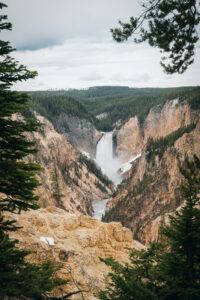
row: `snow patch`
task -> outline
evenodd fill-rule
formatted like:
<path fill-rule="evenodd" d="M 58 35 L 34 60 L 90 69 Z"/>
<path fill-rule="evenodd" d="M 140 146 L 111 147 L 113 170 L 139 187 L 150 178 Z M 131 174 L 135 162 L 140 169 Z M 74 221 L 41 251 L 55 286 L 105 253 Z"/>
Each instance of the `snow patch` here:
<path fill-rule="evenodd" d="M 51 246 L 55 245 L 54 240 L 52 237 L 40 237 L 40 240 L 44 243 Z"/>
<path fill-rule="evenodd" d="M 140 156 L 141 158 L 141 153 L 138 154 L 126 163 L 124 163 L 124 164 L 120 166 L 120 170 L 122 174 L 130 170 L 134 161 L 136 161 Z"/>
<path fill-rule="evenodd" d="M 83 151 L 82 154 L 88 158 L 89 160 L 90 158 L 90 154 L 87 152 Z"/>

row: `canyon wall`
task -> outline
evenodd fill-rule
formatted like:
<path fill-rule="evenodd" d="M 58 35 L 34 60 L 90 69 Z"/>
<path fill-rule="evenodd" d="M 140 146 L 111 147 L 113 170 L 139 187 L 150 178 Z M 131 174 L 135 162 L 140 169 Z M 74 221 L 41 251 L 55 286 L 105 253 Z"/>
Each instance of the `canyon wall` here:
<path fill-rule="evenodd" d="M 139 124 L 137 116 L 132 118 L 116 133 L 117 139 L 117 147 L 116 151 L 121 160 L 125 162 L 129 160 L 136 155 L 144 150 L 149 138 L 154 138 L 154 139 L 165 136 L 176 130 L 181 127 L 190 124 L 192 119 L 194 118 L 188 103 L 179 103 L 178 99 L 176 99 L 171 101 L 167 101 L 164 106 L 160 105 L 153 107 L 150 111 L 145 120 L 143 124 Z"/>
<path fill-rule="evenodd" d="M 41 184 L 36 191 L 36 194 L 40 196 L 39 204 L 43 207 L 56 206 L 64 209 L 69 212 L 79 214 L 92 214 L 92 202 L 109 197 L 112 192 L 112 185 L 107 186 L 92 172 L 82 158 L 81 154 L 69 143 L 64 135 L 57 132 L 49 121 L 40 115 L 36 115 L 38 120 L 43 124 L 39 131 L 29 134 L 29 139 L 37 141 L 37 146 L 38 152 L 35 154 L 28 157 L 28 161 L 39 163 L 43 167 L 43 171 L 38 174 L 38 178 Z"/>
<path fill-rule="evenodd" d="M 131 170 L 127 173 L 126 178 L 119 186 L 114 197 L 110 199 L 109 204 L 110 209 L 104 218 L 107 221 L 112 220 L 121 222 L 125 226 L 132 230 L 134 238 L 147 245 L 151 241 L 157 241 L 159 238 L 159 227 L 169 213 L 173 213 L 183 202 L 180 187 L 183 178 L 179 169 L 184 162 L 187 155 L 191 160 L 194 154 L 200 157 L 200 129 L 199 112 L 191 110 L 189 105 L 185 103 L 179 104 L 177 99 L 166 103 L 164 107 L 158 106 L 151 109 L 143 125 L 139 125 L 136 117 L 129 120 L 118 133 L 119 139 L 117 142 L 117 150 L 119 154 L 125 153 L 124 158 L 128 160 L 139 152 L 143 154 L 133 164 Z M 196 127 L 185 133 L 176 139 L 173 145 L 167 146 L 164 152 L 161 156 L 155 155 L 154 159 L 149 161 L 147 158 L 147 148 L 150 138 L 156 139 L 162 137 L 164 137 L 182 127 L 191 123 L 196 123 Z M 124 133 L 125 139 L 122 139 Z"/>
<path fill-rule="evenodd" d="M 99 139 L 101 138 L 102 134 L 98 131 L 96 129 L 90 122 L 84 119 L 80 119 L 77 117 L 69 115 L 63 113 L 53 119 L 53 121 L 55 128 L 59 133 L 63 133 L 66 137 L 69 142 L 77 149 L 81 152 L 85 152 L 89 153 L 91 158 L 95 158 L 96 145 Z"/>
<path fill-rule="evenodd" d="M 129 252 L 125 247 L 140 249 L 145 247 L 132 239 L 132 234 L 127 228 L 123 228 L 121 224 L 117 223 L 111 223 L 107 224 L 83 215 L 79 216 L 73 215 L 61 209 L 54 207 L 50 207 L 45 209 L 41 209 L 37 211 L 24 212 L 16 216 L 16 219 L 23 228 L 17 231 L 11 233 L 11 238 L 17 238 L 19 241 L 19 248 L 28 250 L 32 253 L 28 257 L 28 261 L 38 263 L 48 259 L 60 267 L 56 275 L 71 282 L 61 287 L 64 294 L 79 290 L 79 289 L 88 291 L 84 295 L 84 300 L 94 300 L 98 295 L 98 291 L 104 288 L 108 279 L 107 275 L 110 270 L 104 263 L 99 260 L 99 257 L 105 258 L 111 256 L 122 263 L 129 261 Z M 52 296 L 62 296 L 59 288 L 51 293 Z M 51 238 L 51 244 L 45 244 L 42 240 L 45 238 Z M 83 299 L 80 294 L 70 298 L 75 300 Z"/>

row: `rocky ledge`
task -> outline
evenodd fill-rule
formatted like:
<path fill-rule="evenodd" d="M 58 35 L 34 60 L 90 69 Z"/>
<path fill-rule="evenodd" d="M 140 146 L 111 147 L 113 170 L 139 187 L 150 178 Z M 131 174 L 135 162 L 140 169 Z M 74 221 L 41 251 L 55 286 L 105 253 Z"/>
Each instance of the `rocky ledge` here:
<path fill-rule="evenodd" d="M 39 263 L 45 260 L 49 259 L 59 266 L 58 276 L 65 279 L 70 280 L 70 282 L 62 287 L 63 293 L 67 293 L 81 289 L 89 291 L 83 294 L 85 300 L 91 300 L 98 296 L 98 290 L 104 287 L 107 280 L 107 276 L 109 269 L 106 265 L 99 260 L 99 257 L 105 258 L 111 256 L 122 263 L 128 261 L 129 256 L 128 251 L 125 247 L 135 248 L 139 249 L 145 246 L 132 239 L 132 234 L 129 229 L 125 228 L 119 223 L 105 223 L 82 215 L 80 216 L 73 215 L 61 209 L 54 207 L 34 211 L 26 212 L 16 216 L 16 219 L 23 228 L 17 232 L 11 234 L 11 237 L 19 239 L 19 247 L 30 251 L 31 253 L 28 257 L 28 261 Z M 58 290 L 53 293 L 54 296 L 60 296 L 60 291 Z M 75 295 L 73 299 L 82 299 L 80 295 Z"/>

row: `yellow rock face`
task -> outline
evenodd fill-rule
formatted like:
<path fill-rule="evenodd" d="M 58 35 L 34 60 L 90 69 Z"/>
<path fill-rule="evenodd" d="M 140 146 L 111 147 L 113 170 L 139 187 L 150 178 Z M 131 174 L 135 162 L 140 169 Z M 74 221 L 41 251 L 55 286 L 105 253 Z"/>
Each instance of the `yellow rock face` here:
<path fill-rule="evenodd" d="M 106 192 L 102 192 L 95 183 L 100 181 L 96 176 L 87 169 L 86 165 L 79 162 L 80 153 L 69 143 L 64 135 L 57 132 L 56 131 L 51 123 L 45 118 L 39 115 L 36 115 L 37 119 L 43 124 L 39 132 L 35 132 L 28 135 L 28 138 L 37 142 L 37 147 L 38 151 L 36 154 L 28 156 L 27 160 L 33 162 L 38 163 L 43 167 L 43 171 L 38 174 L 38 178 L 41 185 L 37 188 L 36 193 L 40 198 L 39 201 L 40 206 L 44 208 L 51 206 L 55 206 L 66 209 L 69 213 L 92 215 L 92 202 L 95 201 L 107 198 L 112 191 L 106 187 Z"/>
<path fill-rule="evenodd" d="M 82 215 L 78 216 L 68 213 L 61 209 L 50 207 L 51 208 L 41 209 L 37 211 L 24 212 L 16 217 L 17 221 L 24 227 L 16 233 L 12 233 L 11 237 L 19 239 L 19 248 L 31 250 L 31 254 L 27 257 L 29 261 L 38 263 L 44 260 L 49 259 L 59 265 L 61 268 L 58 272 L 58 276 L 65 279 L 69 279 L 70 283 L 61 287 L 64 293 L 75 291 L 79 288 L 89 291 L 83 295 L 88 300 L 98 295 L 98 290 L 105 286 L 109 269 L 104 263 L 100 262 L 99 257 L 105 258 L 111 256 L 122 263 L 128 261 L 128 251 L 125 247 L 135 248 L 139 249 L 145 247 L 132 239 L 132 234 L 129 229 L 125 228 L 119 223 L 105 223 Z M 54 244 L 53 246 L 46 244 L 39 239 L 42 237 L 53 238 Z M 82 299 L 80 295 L 76 295 L 74 299 Z M 59 291 L 55 291 L 54 294 L 59 296 Z"/>
<path fill-rule="evenodd" d="M 125 155 L 124 156 L 127 160 L 141 152 L 141 157 L 134 162 L 131 169 L 126 175 L 126 180 L 117 191 L 116 195 L 108 201 L 108 205 L 110 208 L 116 205 L 120 201 L 126 201 L 125 205 L 118 205 L 117 211 L 109 218 L 112 220 L 119 216 L 125 226 L 131 229 L 133 236 L 144 244 L 148 246 L 150 241 L 157 241 L 159 238 L 159 229 L 162 222 L 167 220 L 169 213 L 173 213 L 183 202 L 180 188 L 183 178 L 180 172 L 180 167 L 184 162 L 186 155 L 192 160 L 194 153 L 200 158 L 200 115 L 198 111 L 191 111 L 189 104 L 179 104 L 177 99 L 166 103 L 163 107 L 157 106 L 151 109 L 144 123 L 140 129 L 136 117 L 129 120 L 119 131 L 117 137 L 117 144 L 117 148 L 119 155 L 123 149 Z M 180 138 L 176 140 L 173 146 L 167 147 L 161 159 L 156 155 L 154 163 L 146 161 L 145 148 L 149 138 L 155 139 L 167 135 L 181 127 L 186 126 L 191 123 L 196 123 L 196 127 L 191 132 L 183 134 Z M 143 182 L 143 189 L 134 195 L 139 182 L 144 179 L 144 174 L 151 177 L 150 183 L 146 184 Z"/>
<path fill-rule="evenodd" d="M 176 100 L 166 102 L 166 103 L 163 107 L 159 105 L 152 108 L 146 118 L 143 126 L 140 125 L 136 116 L 132 118 L 121 128 L 117 134 L 117 153 L 121 158 L 124 162 L 130 159 L 135 156 L 143 150 L 149 138 L 154 138 L 154 139 L 165 136 L 176 130 L 180 127 L 185 126 L 191 123 L 191 116 L 192 118 L 190 107 L 188 104 L 179 104 L 178 99 L 174 99 Z"/>

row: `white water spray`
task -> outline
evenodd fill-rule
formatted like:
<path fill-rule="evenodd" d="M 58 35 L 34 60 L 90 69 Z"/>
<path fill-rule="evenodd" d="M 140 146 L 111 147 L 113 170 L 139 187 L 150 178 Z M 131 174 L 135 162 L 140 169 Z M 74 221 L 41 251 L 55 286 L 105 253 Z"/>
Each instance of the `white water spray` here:
<path fill-rule="evenodd" d="M 103 133 L 102 137 L 98 143 L 96 149 L 96 158 L 95 160 L 101 169 L 103 173 L 107 175 L 109 179 L 111 179 L 114 183 L 116 185 L 120 183 L 122 179 L 122 177 L 119 170 L 120 170 L 120 161 L 118 158 L 113 155 L 113 132 L 109 132 L 107 133 Z M 104 199 L 93 203 L 94 214 L 93 217 L 97 219 L 101 219 L 102 215 L 105 213 L 106 209 L 106 205 L 109 199 Z"/>
<path fill-rule="evenodd" d="M 114 157 L 113 152 L 113 132 L 109 132 L 107 133 L 103 133 L 103 135 L 99 142 L 98 142 L 96 150 L 96 161 L 102 170 L 108 177 L 110 179 L 114 182 L 115 186 L 121 182 L 122 178 L 119 171 L 120 167 L 120 160 L 116 157 Z"/>

